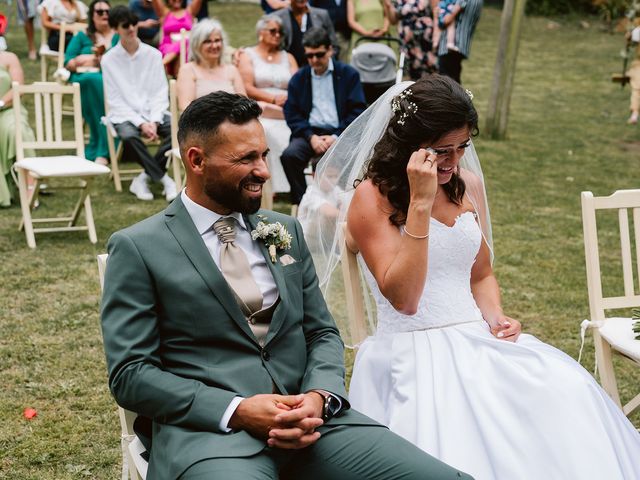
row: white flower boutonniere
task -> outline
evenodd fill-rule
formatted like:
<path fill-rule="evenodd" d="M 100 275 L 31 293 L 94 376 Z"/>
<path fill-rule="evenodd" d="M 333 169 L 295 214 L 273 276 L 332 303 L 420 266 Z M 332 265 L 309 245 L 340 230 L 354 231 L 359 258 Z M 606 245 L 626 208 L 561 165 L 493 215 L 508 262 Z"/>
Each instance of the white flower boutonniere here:
<path fill-rule="evenodd" d="M 276 250 L 288 250 L 291 246 L 292 237 L 287 230 L 286 227 L 279 222 L 271 223 L 266 223 L 267 217 L 261 215 L 257 215 L 260 220 L 255 229 L 251 231 L 252 240 L 262 239 L 268 248 L 269 253 L 272 263 L 276 263 Z"/>

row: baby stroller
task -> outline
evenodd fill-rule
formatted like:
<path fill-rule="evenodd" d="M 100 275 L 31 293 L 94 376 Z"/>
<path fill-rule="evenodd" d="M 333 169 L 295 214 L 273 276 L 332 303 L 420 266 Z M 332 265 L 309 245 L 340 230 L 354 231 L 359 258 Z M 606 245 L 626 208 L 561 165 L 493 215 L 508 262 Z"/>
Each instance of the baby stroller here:
<path fill-rule="evenodd" d="M 359 73 L 367 104 L 371 104 L 391 86 L 402 81 L 405 55 L 401 51 L 399 59 L 396 63 L 396 54 L 389 44 L 394 43 L 401 45 L 400 39 L 391 36 L 377 37 L 365 36 L 358 39 L 352 52 L 351 64 Z"/>

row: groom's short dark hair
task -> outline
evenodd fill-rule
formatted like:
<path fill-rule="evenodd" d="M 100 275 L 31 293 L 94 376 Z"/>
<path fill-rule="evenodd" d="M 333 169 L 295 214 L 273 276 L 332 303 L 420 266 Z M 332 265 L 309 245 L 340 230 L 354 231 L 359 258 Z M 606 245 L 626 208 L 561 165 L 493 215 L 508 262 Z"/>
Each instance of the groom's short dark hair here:
<path fill-rule="evenodd" d="M 196 99 L 189 104 L 180 117 L 177 136 L 183 158 L 185 154 L 182 149 L 187 139 L 192 136 L 197 136 L 206 141 L 210 145 L 211 140 L 215 138 L 219 126 L 226 121 L 238 125 L 245 124 L 252 120 L 256 119 L 262 114 L 262 110 L 256 101 L 241 95 L 233 94 L 221 91 L 217 91 Z"/>

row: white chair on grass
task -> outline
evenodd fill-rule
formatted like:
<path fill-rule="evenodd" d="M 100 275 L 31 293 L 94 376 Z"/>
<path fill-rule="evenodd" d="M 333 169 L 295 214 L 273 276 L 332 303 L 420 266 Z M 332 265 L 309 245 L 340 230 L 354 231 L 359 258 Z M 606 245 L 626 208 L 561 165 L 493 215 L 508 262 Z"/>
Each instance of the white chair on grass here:
<path fill-rule="evenodd" d="M 621 408 L 627 416 L 640 407 L 640 393 L 624 405 L 621 404 L 612 359 L 613 352 L 640 368 L 640 341 L 634 339 L 631 318 L 617 317 L 606 317 L 606 310 L 627 309 L 640 306 L 640 294 L 635 293 L 631 240 L 629 220 L 629 211 L 632 212 L 636 259 L 637 280 L 640 280 L 640 190 L 620 190 L 609 196 L 596 197 L 590 192 L 582 192 L 581 197 L 587 279 L 590 313 L 590 319 L 583 322 L 582 327 L 583 339 L 586 328 L 592 328 L 594 338 L 596 362 L 602 387 Z M 624 295 L 605 296 L 602 287 L 601 266 L 596 212 L 604 210 L 617 211 L 621 246 L 622 275 Z M 612 252 L 607 253 L 608 259 Z"/>
<path fill-rule="evenodd" d="M 176 87 L 176 80 L 172 78 L 169 82 L 169 99 L 171 122 L 171 148 L 166 154 L 171 164 L 173 178 L 178 192 L 184 187 L 182 161 L 177 136 L 179 116 Z"/>
<path fill-rule="evenodd" d="M 135 433 L 133 425 L 138 414 L 118 406 L 118 412 L 121 428 L 121 445 L 123 457 L 122 474 L 122 480 L 129 478 L 132 480 L 145 480 L 147 474 L 148 464 L 141 455 L 145 450 L 144 446 Z M 104 284 L 104 277 L 108 255 L 106 254 L 97 255 L 98 268 L 101 291 L 103 290 Z"/>
<path fill-rule="evenodd" d="M 80 89 L 77 83 L 62 86 L 55 83 L 35 83 L 31 85 L 21 85 L 14 81 L 12 86 L 14 111 L 16 116 L 16 162 L 13 167 L 17 173 L 22 215 L 21 230 L 23 227 L 29 248 L 36 248 L 35 233 L 87 230 L 90 241 L 95 244 L 97 240 L 89 192 L 90 181 L 95 176 L 109 174 L 110 169 L 85 159 L 80 100 Z M 51 187 L 51 179 L 70 178 L 79 180 L 76 184 L 67 183 L 55 187 L 56 190 L 71 189 L 79 190 L 79 198 L 71 214 L 65 217 L 33 218 L 32 211 L 37 201 L 40 182 L 46 179 Z M 35 108 L 35 141 L 24 141 L 22 131 L 22 95 L 32 95 Z M 64 95 L 71 96 L 74 114 L 72 132 L 65 132 L 63 128 L 62 115 L 62 104 Z M 74 150 L 72 155 L 45 156 L 25 157 L 25 149 L 42 150 Z M 35 180 L 33 195 L 29 199 L 29 188 L 26 181 L 29 176 Z M 84 208 L 86 225 L 77 225 L 81 213 Z M 35 229 L 34 224 L 49 224 Z M 51 226 L 62 222 L 64 226 Z"/>
<path fill-rule="evenodd" d="M 85 23 L 77 22 L 72 24 L 60 23 L 60 31 L 58 47 L 58 51 L 51 50 L 48 45 L 47 41 L 48 33 L 45 27 L 41 24 L 41 42 L 39 50 L 41 73 L 41 82 L 48 82 L 48 74 L 50 65 L 56 65 L 58 72 L 64 66 L 64 53 L 66 46 L 66 33 L 71 32 L 76 33 L 80 31 L 86 31 L 88 25 Z"/>

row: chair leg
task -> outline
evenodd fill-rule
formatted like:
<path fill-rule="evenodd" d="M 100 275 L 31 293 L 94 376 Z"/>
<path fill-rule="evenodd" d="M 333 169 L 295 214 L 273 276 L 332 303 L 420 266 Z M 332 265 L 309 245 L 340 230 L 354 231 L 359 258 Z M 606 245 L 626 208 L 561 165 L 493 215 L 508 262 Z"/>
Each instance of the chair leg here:
<path fill-rule="evenodd" d="M 600 382 L 603 388 L 607 393 L 620 408 L 622 408 L 613 366 L 611 347 L 600 335 L 596 328 L 594 330 L 594 338 L 596 362 L 598 370 L 599 370 Z"/>
<path fill-rule="evenodd" d="M 119 168 L 119 162 L 122 156 L 123 146 L 122 142 L 120 142 L 116 150 L 115 156 L 111 161 L 111 166 L 114 182 L 115 188 L 117 192 L 122 192 L 122 185 L 120 173 Z"/>
<path fill-rule="evenodd" d="M 175 155 L 171 154 L 172 168 L 173 174 L 173 178 L 176 184 L 176 188 L 179 193 L 183 187 L 182 176 L 181 163 L 181 159 Z"/>
<path fill-rule="evenodd" d="M 93 245 L 97 243 L 97 235 L 93 215 L 90 196 L 91 195 L 87 194 L 84 202 L 84 206 L 87 228 L 88 226 L 88 232 L 90 241 Z"/>
<path fill-rule="evenodd" d="M 41 55 L 40 59 L 41 81 L 46 83 L 47 79 L 47 62 L 46 57 L 45 55 Z"/>
<path fill-rule="evenodd" d="M 269 210 L 273 210 L 273 198 L 272 183 L 270 179 L 263 184 L 261 204 L 261 208 Z"/>
<path fill-rule="evenodd" d="M 68 224 L 69 227 L 76 225 L 82 209 L 86 198 L 88 194 L 88 181 L 81 179 L 80 184 L 79 191 L 80 189 L 80 195 L 77 201 Z"/>
<path fill-rule="evenodd" d="M 36 248 L 35 235 L 33 230 L 33 226 L 31 214 L 31 204 L 28 196 L 27 177 L 27 172 L 23 169 L 17 167 L 19 188 L 19 192 L 22 214 L 22 225 L 23 225 L 28 246 L 33 249 Z M 34 191 L 34 198 L 36 194 Z"/>

